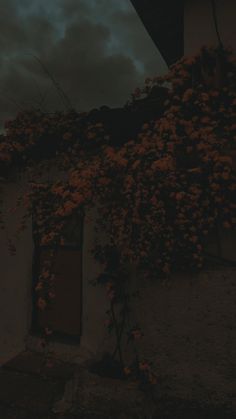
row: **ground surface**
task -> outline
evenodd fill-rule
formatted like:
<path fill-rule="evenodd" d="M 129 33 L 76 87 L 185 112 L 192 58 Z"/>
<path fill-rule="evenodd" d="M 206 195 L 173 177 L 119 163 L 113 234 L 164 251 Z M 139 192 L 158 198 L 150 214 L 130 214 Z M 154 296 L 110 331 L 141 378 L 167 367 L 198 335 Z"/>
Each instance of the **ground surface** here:
<path fill-rule="evenodd" d="M 210 406 L 206 407 L 182 400 L 167 399 L 161 395 L 154 405 L 134 384 L 112 379 L 106 379 L 90 373 L 84 368 L 55 360 L 47 366 L 41 354 L 29 352 L 24 352 L 0 368 L 0 419 L 98 419 L 107 419 L 111 418 L 124 419 L 191 419 L 235 419 L 236 415 L 223 407 L 214 408 Z"/>

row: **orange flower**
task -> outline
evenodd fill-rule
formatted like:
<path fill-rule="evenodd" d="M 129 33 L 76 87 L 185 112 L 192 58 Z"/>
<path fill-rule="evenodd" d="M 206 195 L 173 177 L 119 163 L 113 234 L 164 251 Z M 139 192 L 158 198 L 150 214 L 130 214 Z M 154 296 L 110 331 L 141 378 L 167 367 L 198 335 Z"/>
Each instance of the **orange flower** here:
<path fill-rule="evenodd" d="M 183 97 L 183 102 L 186 102 L 190 100 L 193 94 L 193 89 L 187 89 L 184 94 Z"/>
<path fill-rule="evenodd" d="M 77 205 L 83 202 L 83 197 L 81 193 L 79 192 L 75 192 L 71 194 L 71 197 L 74 203 Z"/>
<path fill-rule="evenodd" d="M 76 204 L 75 203 L 71 201 L 68 201 L 64 203 L 64 215 L 66 215 L 70 213 L 76 206 Z"/>
<path fill-rule="evenodd" d="M 153 385 L 157 384 L 157 379 L 154 374 L 150 373 L 149 372 L 149 376 L 148 379 L 149 383 Z"/>
<path fill-rule="evenodd" d="M 52 188 L 52 192 L 56 194 L 61 195 L 64 193 L 64 189 L 65 190 L 63 186 L 56 186 Z"/>
<path fill-rule="evenodd" d="M 137 339 L 143 338 L 142 337 L 143 335 L 141 331 L 142 330 L 136 329 L 132 331 L 131 332 L 132 337 L 136 340 Z"/>
<path fill-rule="evenodd" d="M 89 139 L 93 139 L 97 136 L 96 135 L 94 132 L 90 132 L 87 134 L 87 138 Z"/>
<path fill-rule="evenodd" d="M 37 304 L 39 308 L 39 309 L 43 311 L 46 307 L 47 306 L 46 301 L 42 298 L 40 297 L 38 300 Z"/>
<path fill-rule="evenodd" d="M 110 184 L 111 180 L 110 182 L 110 179 L 105 177 L 101 177 L 99 180 L 99 184 L 103 185 L 107 185 Z"/>
<path fill-rule="evenodd" d="M 107 157 L 114 158 L 114 157 L 116 153 L 115 154 L 115 149 L 111 147 L 106 147 L 105 151 L 105 155 L 106 153 Z"/>
<path fill-rule="evenodd" d="M 131 369 L 128 367 L 124 367 L 124 371 L 125 375 L 130 375 L 131 373 Z"/>
<path fill-rule="evenodd" d="M 55 235 L 55 233 L 53 232 L 46 234 L 42 237 L 41 241 L 41 245 L 45 245 L 49 243 L 54 239 Z"/>
<path fill-rule="evenodd" d="M 44 329 L 46 335 L 48 336 L 52 334 L 53 333 L 52 330 L 47 327 Z"/>
<path fill-rule="evenodd" d="M 191 242 L 196 243 L 198 241 L 198 237 L 196 236 L 192 236 L 190 239 Z"/>
<path fill-rule="evenodd" d="M 51 290 L 48 294 L 48 295 L 50 299 L 54 299 L 56 295 L 55 296 L 55 292 L 54 294 Z"/>
<path fill-rule="evenodd" d="M 202 101 L 207 102 L 209 99 L 209 95 L 206 93 L 201 93 L 201 97 Z"/>
<path fill-rule="evenodd" d="M 219 92 L 215 90 L 213 90 L 209 93 L 210 95 L 210 96 L 214 97 L 218 97 L 219 96 Z"/>
<path fill-rule="evenodd" d="M 38 283 L 35 289 L 37 291 L 39 291 L 43 289 L 43 283 L 42 282 L 38 282 Z"/>
<path fill-rule="evenodd" d="M 137 160 L 133 163 L 132 168 L 135 169 L 140 165 L 140 160 Z"/>
<path fill-rule="evenodd" d="M 184 196 L 184 192 L 177 192 L 175 195 L 176 200 L 178 201 L 182 200 Z"/>
<path fill-rule="evenodd" d="M 151 368 L 150 367 L 148 363 L 144 361 L 145 362 L 140 362 L 139 365 L 139 369 L 143 371 L 147 371 Z"/>
<path fill-rule="evenodd" d="M 46 279 L 50 277 L 50 272 L 49 271 L 45 271 L 42 273 L 42 277 Z"/>
<path fill-rule="evenodd" d="M 106 290 L 109 291 L 113 288 L 113 283 L 111 282 L 107 282 L 106 285 Z"/>
<path fill-rule="evenodd" d="M 219 159 L 220 162 L 230 164 L 228 165 L 232 166 L 232 162 L 233 162 L 231 157 L 226 155 L 224 156 L 220 156 Z"/>
<path fill-rule="evenodd" d="M 158 170 L 163 171 L 172 170 L 174 168 L 173 159 L 170 158 L 170 157 L 167 157 L 160 159 L 153 162 L 151 168 L 154 170 Z"/>
<path fill-rule="evenodd" d="M 63 135 L 63 139 L 67 141 L 67 140 L 71 139 L 72 135 L 71 133 L 67 132 Z"/>
<path fill-rule="evenodd" d="M 225 171 L 222 173 L 222 177 L 224 180 L 228 180 L 230 177 L 229 173 Z"/>
<path fill-rule="evenodd" d="M 115 291 L 112 289 L 111 289 L 107 292 L 107 296 L 111 301 L 114 300 L 115 296 Z"/>
<path fill-rule="evenodd" d="M 170 272 L 170 268 L 168 264 L 165 264 L 162 269 L 163 272 L 167 274 L 171 273 Z"/>
<path fill-rule="evenodd" d="M 213 183 L 212 182 L 211 187 L 213 191 L 218 191 L 220 189 L 220 185 L 216 184 L 217 183 Z"/>
<path fill-rule="evenodd" d="M 201 171 L 201 168 L 197 167 L 195 168 L 189 169 L 188 172 L 193 173 L 201 173 L 202 169 Z"/>

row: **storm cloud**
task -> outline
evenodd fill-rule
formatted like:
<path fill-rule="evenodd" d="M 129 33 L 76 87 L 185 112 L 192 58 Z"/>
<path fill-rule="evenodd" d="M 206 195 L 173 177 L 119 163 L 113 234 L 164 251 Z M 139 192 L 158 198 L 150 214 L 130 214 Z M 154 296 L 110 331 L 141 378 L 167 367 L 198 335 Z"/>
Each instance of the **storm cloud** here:
<path fill-rule="evenodd" d="M 47 72 L 59 83 L 74 108 L 82 111 L 105 105 L 113 107 L 123 105 L 129 98 L 130 94 L 136 86 L 142 85 L 145 77 L 166 72 L 166 66 L 152 41 L 142 25 L 129 0 L 70 0 L 54 0 L 50 2 L 46 0 L 1 0 L 0 11 L 0 46 L 1 50 L 0 63 L 0 125 L 3 126 L 4 120 L 15 115 L 19 109 L 39 107 L 49 112 L 65 108 L 65 104 L 61 99 Z"/>

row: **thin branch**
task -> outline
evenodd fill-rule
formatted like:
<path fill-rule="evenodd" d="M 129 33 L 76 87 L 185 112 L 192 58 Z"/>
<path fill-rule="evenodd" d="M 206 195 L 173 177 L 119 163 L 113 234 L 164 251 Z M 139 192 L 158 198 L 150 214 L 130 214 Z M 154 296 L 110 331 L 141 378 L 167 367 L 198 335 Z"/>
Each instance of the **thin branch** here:
<path fill-rule="evenodd" d="M 113 321 L 115 328 L 116 337 L 117 341 L 117 348 L 119 356 L 120 361 L 123 367 L 124 364 L 123 361 L 121 346 L 120 341 L 119 329 L 116 318 L 114 309 L 114 305 L 112 301 L 111 303 L 111 312 Z"/>
<path fill-rule="evenodd" d="M 43 62 L 36 56 L 33 54 L 30 53 L 25 55 L 31 55 L 36 61 L 38 61 L 42 68 L 45 73 L 51 81 L 58 93 L 66 109 L 72 109 L 72 106 L 70 100 L 60 85 L 55 79 Z"/>
<path fill-rule="evenodd" d="M 114 358 L 119 348 L 119 346 L 121 343 L 122 336 L 124 331 L 125 324 L 127 311 L 127 305 L 126 300 L 123 306 L 123 314 L 121 323 L 119 332 L 118 339 L 116 346 L 113 352 L 112 357 Z"/>
<path fill-rule="evenodd" d="M 32 77 L 37 88 L 39 93 L 39 99 L 35 99 L 35 103 L 42 109 L 44 110 L 42 111 L 46 111 L 46 109 L 44 107 L 46 104 L 47 91 L 46 90 L 43 94 L 42 90 L 41 90 L 36 78 L 33 75 Z"/>
<path fill-rule="evenodd" d="M 6 96 L 4 91 L 2 91 L 1 94 L 3 98 L 4 99 L 10 102 L 16 106 L 18 110 L 24 110 L 22 103 L 17 102 L 15 99 L 8 96 L 8 97 Z"/>
<path fill-rule="evenodd" d="M 219 30 L 217 15 L 216 10 L 216 5 L 215 0 L 211 0 L 212 10 L 214 23 L 215 29 L 219 44 L 220 48 L 223 48 L 223 44 L 221 38 Z"/>

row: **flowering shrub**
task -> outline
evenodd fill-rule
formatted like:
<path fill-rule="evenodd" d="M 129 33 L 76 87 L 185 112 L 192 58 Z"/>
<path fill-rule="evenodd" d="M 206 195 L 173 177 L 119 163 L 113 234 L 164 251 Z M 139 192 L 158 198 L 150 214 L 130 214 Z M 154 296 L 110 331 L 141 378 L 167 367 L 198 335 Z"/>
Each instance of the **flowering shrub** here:
<path fill-rule="evenodd" d="M 116 249 L 121 266 L 134 265 L 147 277 L 169 276 L 176 269 L 201 269 L 204 262 L 204 239 L 217 224 L 229 229 L 236 227 L 236 180 L 234 163 L 236 138 L 236 60 L 230 52 L 204 48 L 196 56 L 182 59 L 174 65 L 166 76 L 146 80 L 144 88 L 135 91 L 128 106 L 137 105 L 140 97 L 149 98 L 161 87 L 165 87 L 167 94 L 162 117 L 148 119 L 136 137 L 130 139 L 122 147 L 115 147 L 103 123 L 92 124 L 87 122 L 86 115 L 74 113 L 46 115 L 41 112 L 25 112 L 6 124 L 6 134 L 0 138 L 0 168 L 3 173 L 13 165 L 30 169 L 31 181 L 28 196 L 28 209 L 31 214 L 32 204 L 36 209 L 40 244 L 59 243 L 62 239 L 61 232 L 66 221 L 74 213 L 95 205 L 99 207 L 99 225 L 108 232 L 109 244 L 98 243 L 94 250 L 95 255 L 106 264 L 109 259 L 109 249 Z M 38 174 L 47 164 L 52 166 L 52 161 L 65 175 L 64 181 L 58 180 L 47 185 L 39 182 Z M 114 303 L 120 290 L 119 283 L 105 280 L 109 300 Z M 44 308 L 47 300 L 39 296 L 39 307 Z M 44 271 L 40 283 L 48 282 Z M 140 337 L 141 332 L 133 331 L 133 337 Z M 47 208 L 39 206 L 47 201 Z"/>
<path fill-rule="evenodd" d="M 145 88 L 136 92 L 136 96 L 142 94 L 148 96 L 155 86 L 168 85 L 168 92 L 163 117 L 145 122 L 137 138 L 132 139 L 119 148 L 113 146 L 102 124 L 87 127 L 84 122 L 85 114 L 70 113 L 66 115 L 58 114 L 48 116 L 41 113 L 26 112 L 6 124 L 6 136 L 2 137 L 0 163 L 25 161 L 38 160 L 40 156 L 39 149 L 43 156 L 54 157 L 55 164 L 67 172 L 67 180 L 62 182 L 58 181 L 50 186 L 50 193 L 54 197 L 47 202 L 55 202 L 55 210 L 50 212 L 54 218 L 52 233 L 47 231 L 49 224 L 41 225 L 42 244 L 55 239 L 63 220 L 83 206 L 99 204 L 102 224 L 110 234 L 111 245 L 119 249 L 121 259 L 138 265 L 147 275 L 160 273 L 169 274 L 173 269 L 185 267 L 201 268 L 203 263 L 204 238 L 218 221 L 227 228 L 235 227 L 235 176 L 231 151 L 235 147 L 236 131 L 236 122 L 235 59 L 227 51 L 221 56 L 222 80 L 217 73 L 219 65 L 216 50 L 204 50 L 193 58 L 184 58 L 173 67 L 168 75 L 162 78 L 147 79 Z M 35 182 L 31 191 L 33 196 L 46 187 Z M 93 146 L 99 143 L 99 149 Z"/>

